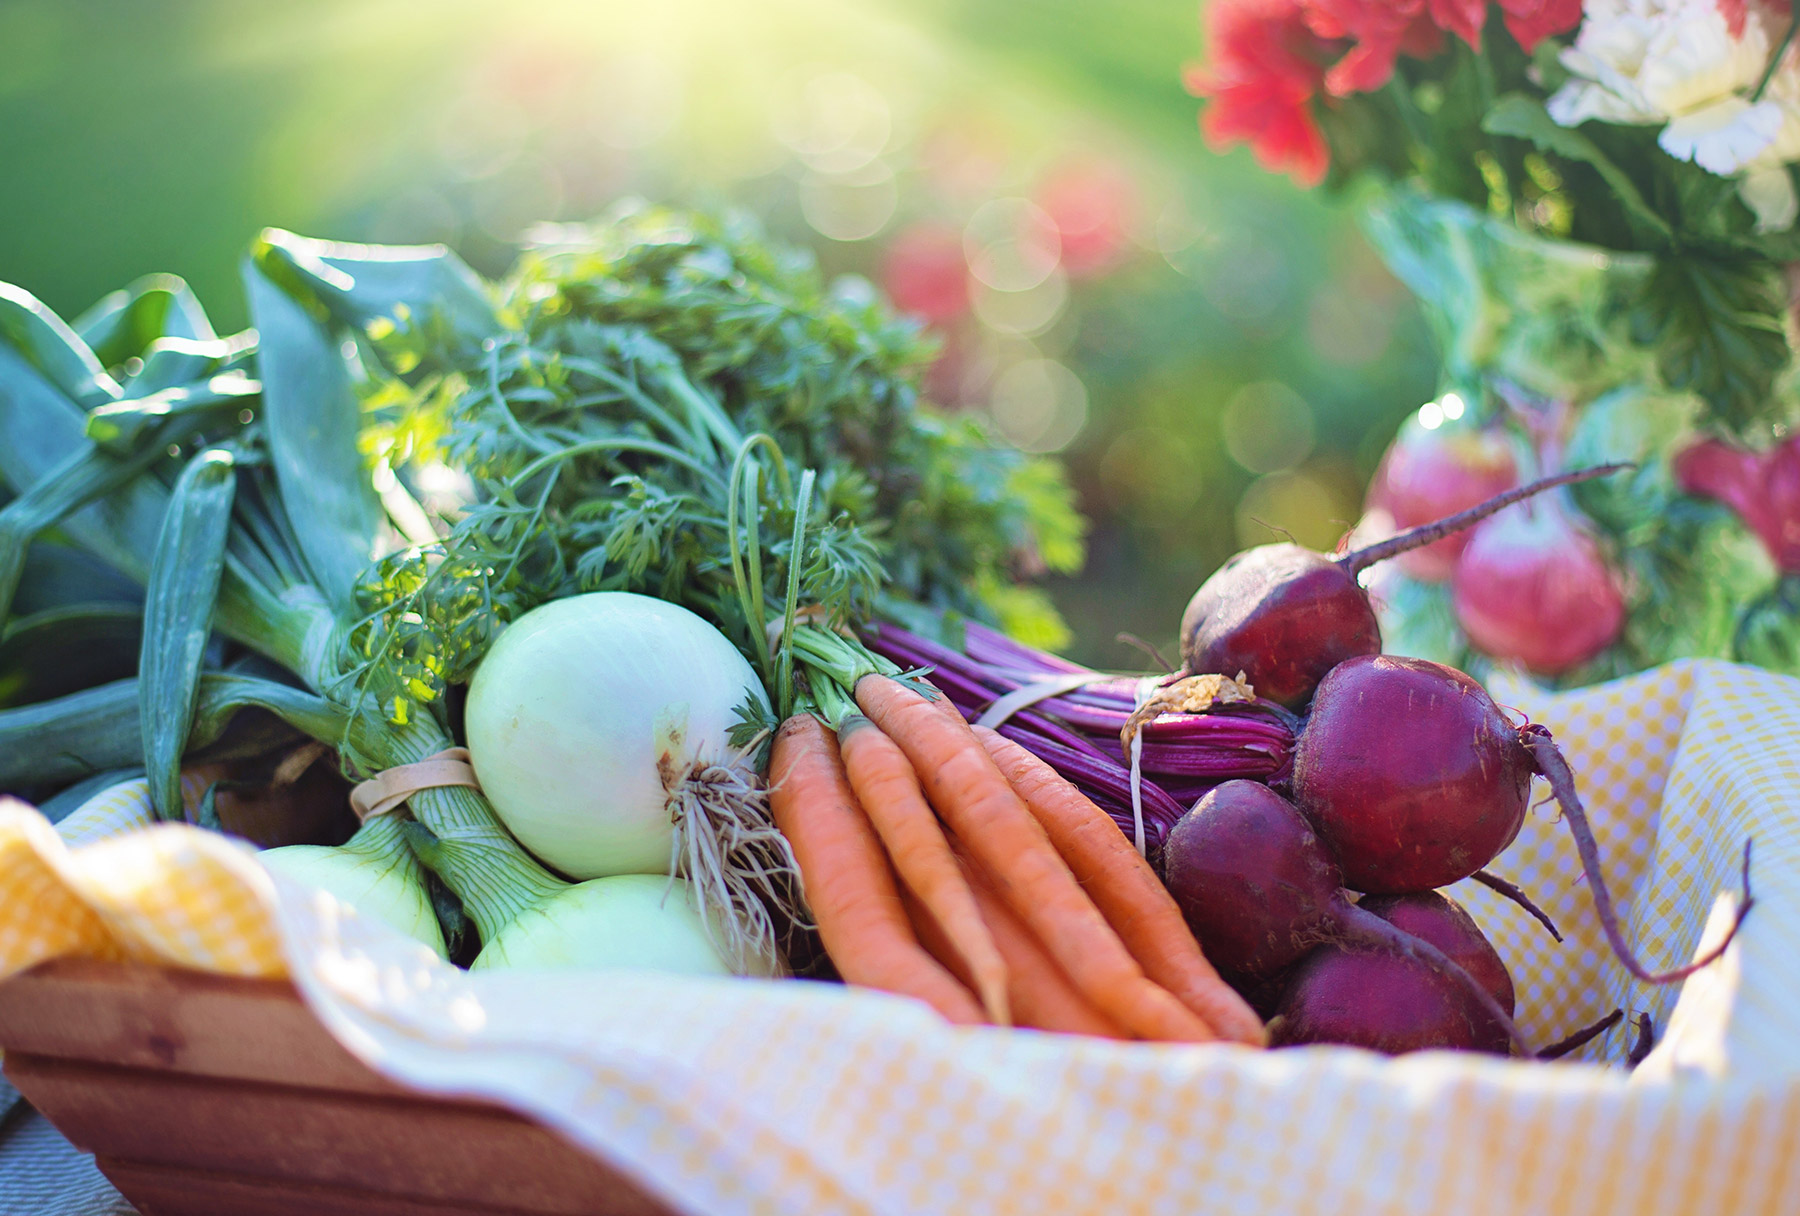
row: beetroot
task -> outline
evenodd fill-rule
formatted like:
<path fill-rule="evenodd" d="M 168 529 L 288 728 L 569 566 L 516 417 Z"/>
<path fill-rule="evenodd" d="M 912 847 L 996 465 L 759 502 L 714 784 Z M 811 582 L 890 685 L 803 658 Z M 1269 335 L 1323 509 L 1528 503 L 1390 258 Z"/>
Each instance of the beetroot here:
<path fill-rule="evenodd" d="M 1492 994 L 1501 1008 L 1511 1015 L 1516 1010 L 1513 980 L 1488 938 L 1461 905 L 1439 891 L 1403 895 L 1365 896 L 1358 906 L 1438 948 Z"/>
<path fill-rule="evenodd" d="M 1645 983 L 1664 984 L 1682 980 L 1720 957 L 1734 939 L 1754 902 L 1750 880 L 1752 840 L 1746 839 L 1742 858 L 1741 892 L 1732 925 L 1719 943 L 1686 965 L 1656 974 L 1645 967 L 1626 943 L 1609 890 L 1602 876 L 1597 845 L 1578 794 L 1571 770 L 1546 728 L 1530 723 L 1518 732 L 1539 773 L 1548 781 L 1574 838 L 1601 926 L 1615 955 L 1634 977 Z"/>
<path fill-rule="evenodd" d="M 1269 1029 L 1272 1047 L 1319 1043 L 1354 1045 L 1390 1054 L 1437 1048 L 1508 1054 L 1509 1036 L 1504 1023 L 1471 997 L 1467 988 L 1417 959 L 1379 949 L 1326 946 L 1314 951 L 1295 970 Z"/>
<path fill-rule="evenodd" d="M 1202 584 L 1185 609 L 1181 625 L 1185 668 L 1192 673 L 1244 674 L 1260 696 L 1293 709 L 1301 708 L 1326 672 L 1347 656 L 1379 653 L 1382 639 L 1373 609 L 1351 573 L 1340 562 L 1291 543 L 1263 545 L 1235 555 Z"/>
<path fill-rule="evenodd" d="M 1321 683 L 1294 753 L 1292 786 L 1295 801 L 1342 865 L 1346 885 L 1365 892 L 1400 894 L 1432 890 L 1476 873 L 1514 839 L 1523 823 L 1533 765 L 1514 727 L 1478 682 L 1456 669 L 1424 660 L 1389 656 L 1360 656 L 1341 663 Z"/>
<path fill-rule="evenodd" d="M 1185 609 L 1181 627 L 1183 666 L 1187 674 L 1244 675 L 1260 697 L 1297 710 L 1304 705 L 1324 675 L 1346 658 L 1379 653 L 1381 640 L 1373 608 L 1356 580 L 1368 566 L 1451 535 L 1512 504 L 1551 488 L 1612 472 L 1627 466 L 1610 465 L 1553 476 L 1499 495 L 1478 506 L 1334 559 L 1290 543 L 1263 545 L 1235 555 L 1204 582 Z"/>
<path fill-rule="evenodd" d="M 1208 792 L 1173 828 L 1164 843 L 1165 880 L 1209 960 L 1220 970 L 1244 979 L 1268 979 L 1328 938 L 1345 900 L 1340 871 L 1308 823 L 1290 802 L 1260 783 L 1236 779 Z"/>
<path fill-rule="evenodd" d="M 1210 962 L 1248 988 L 1269 979 L 1319 946 L 1332 945 L 1401 957 L 1443 983 L 1463 990 L 1463 1004 L 1478 1008 L 1511 1039 L 1522 1042 L 1494 995 L 1431 941 L 1413 936 L 1349 901 L 1343 890 L 1341 870 L 1295 807 L 1260 782 L 1230 781 L 1209 792 L 1172 830 L 1165 844 L 1166 883 Z"/>

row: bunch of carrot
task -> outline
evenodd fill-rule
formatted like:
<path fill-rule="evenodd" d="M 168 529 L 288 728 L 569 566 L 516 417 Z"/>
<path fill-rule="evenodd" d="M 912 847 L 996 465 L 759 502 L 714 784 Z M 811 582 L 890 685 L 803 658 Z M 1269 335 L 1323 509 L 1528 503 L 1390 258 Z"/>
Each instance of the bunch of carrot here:
<path fill-rule="evenodd" d="M 818 713 L 797 713 L 782 724 L 774 742 L 770 772 L 773 814 L 794 851 L 823 944 L 845 982 L 920 998 L 953 1023 L 1011 1025 L 1129 1039 L 1194 1042 L 1223 1040 L 1262 1045 L 1262 1022 L 1209 964 L 1161 881 L 1104 812 L 1046 764 L 1012 741 L 970 723 L 929 685 L 863 673 L 834 695 L 826 686 L 816 698 Z"/>

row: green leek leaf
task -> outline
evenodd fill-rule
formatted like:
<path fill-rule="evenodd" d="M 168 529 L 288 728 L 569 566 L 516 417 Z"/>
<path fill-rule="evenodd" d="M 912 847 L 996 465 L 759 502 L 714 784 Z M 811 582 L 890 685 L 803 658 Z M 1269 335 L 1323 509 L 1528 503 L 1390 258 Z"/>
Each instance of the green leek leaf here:
<path fill-rule="evenodd" d="M 143 357 L 154 341 L 169 337 L 194 340 L 213 340 L 217 336 L 202 306 L 185 281 L 172 274 L 150 274 L 121 289 L 108 294 L 75 320 L 71 328 L 84 340 L 104 367 L 115 367 L 134 357 Z"/>
<path fill-rule="evenodd" d="M 50 699 L 103 683 L 132 676 L 137 670 L 142 615 L 138 606 L 113 602 L 95 602 L 64 605 L 10 621 L 0 633 L 0 706 L 20 705 Z"/>
<path fill-rule="evenodd" d="M 383 516 L 357 443 L 362 411 L 338 342 L 316 318 L 266 276 L 254 262 L 246 262 L 243 274 L 259 341 L 264 433 L 281 501 L 315 585 L 342 614 L 350 608 L 352 587 L 374 554 Z"/>
<path fill-rule="evenodd" d="M 10 345 L 0 341 L 0 480 L 22 493 L 92 447 L 84 434 L 86 414 Z M 137 476 L 103 490 L 97 500 L 59 520 L 62 531 L 71 539 L 124 574 L 142 583 L 148 576 L 148 555 L 153 552 L 167 500 L 166 490 L 149 478 Z"/>
<path fill-rule="evenodd" d="M 181 819 L 180 759 L 186 747 L 197 704 L 202 667 L 218 594 L 236 486 L 236 467 L 230 452 L 211 448 L 190 461 L 174 488 L 151 566 L 139 667 L 140 723 L 152 801 L 160 818 Z"/>
<path fill-rule="evenodd" d="M 10 283 L 0 283 L 0 345 L 9 345 L 75 403 L 86 409 L 116 398 L 121 389 L 86 343 L 57 315 L 28 292 Z"/>

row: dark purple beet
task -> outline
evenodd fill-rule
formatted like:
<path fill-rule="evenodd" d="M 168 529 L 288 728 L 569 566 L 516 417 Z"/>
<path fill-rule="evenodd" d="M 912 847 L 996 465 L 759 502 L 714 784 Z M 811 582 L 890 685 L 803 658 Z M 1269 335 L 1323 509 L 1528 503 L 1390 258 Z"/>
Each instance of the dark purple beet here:
<path fill-rule="evenodd" d="M 1517 836 L 1526 811 L 1533 762 L 1510 721 L 1476 680 L 1453 668 L 1423 660 L 1388 656 L 1362 656 L 1340 663 L 1321 683 L 1295 750 L 1292 785 L 1295 800 L 1343 868 L 1346 885 L 1363 892 L 1400 894 L 1431 890 L 1465 878 L 1486 865 Z"/>
<path fill-rule="evenodd" d="M 1437 947 L 1486 989 L 1509 1015 L 1516 1011 L 1514 983 L 1500 956 L 1466 909 L 1443 893 L 1434 891 L 1403 895 L 1365 896 L 1358 905 L 1408 933 Z"/>
<path fill-rule="evenodd" d="M 1187 606 L 1181 622 L 1182 654 L 1186 669 L 1195 673 L 1244 674 L 1258 695 L 1298 711 L 1328 671 L 1348 656 L 1380 653 L 1381 637 L 1374 611 L 1352 575 L 1332 559 L 1292 543 L 1261 545 L 1233 556 L 1202 584 Z"/>
<path fill-rule="evenodd" d="M 1294 806 L 1259 782 L 1240 780 L 1225 783 L 1210 792 L 1176 824 L 1165 844 L 1166 883 L 1210 962 L 1250 989 L 1324 945 L 1355 947 L 1403 957 L 1465 991 L 1467 1002 L 1486 1008 L 1488 1016 L 1524 1047 L 1506 1012 L 1484 986 L 1428 940 L 1415 937 L 1350 902 L 1342 888 L 1341 872 L 1321 841 Z"/>
<path fill-rule="evenodd" d="M 1258 782 L 1238 780 L 1225 783 L 1206 794 L 1172 829 L 1164 844 L 1165 881 L 1210 961 L 1220 970 L 1249 979 L 1265 979 L 1295 962 L 1328 937 L 1344 899 L 1340 872 L 1309 824 L 1290 802 Z"/>
<path fill-rule="evenodd" d="M 1181 624 L 1181 651 L 1186 672 L 1194 674 L 1244 675 L 1260 697 L 1299 711 L 1328 672 L 1348 658 L 1380 653 L 1381 639 L 1373 608 L 1356 580 L 1368 566 L 1433 542 L 1476 523 L 1504 507 L 1551 488 L 1599 476 L 1628 466 L 1612 465 L 1560 474 L 1505 492 L 1477 506 L 1334 559 L 1289 542 L 1264 545 L 1238 553 L 1206 579 L 1187 605 Z"/>
<path fill-rule="evenodd" d="M 1272 1047 L 1325 1043 L 1359 1046 L 1389 1054 L 1437 1048 L 1508 1054 L 1509 1036 L 1506 1026 L 1474 1000 L 1466 987 L 1418 959 L 1374 948 L 1321 946 L 1296 968 L 1269 1028 Z"/>

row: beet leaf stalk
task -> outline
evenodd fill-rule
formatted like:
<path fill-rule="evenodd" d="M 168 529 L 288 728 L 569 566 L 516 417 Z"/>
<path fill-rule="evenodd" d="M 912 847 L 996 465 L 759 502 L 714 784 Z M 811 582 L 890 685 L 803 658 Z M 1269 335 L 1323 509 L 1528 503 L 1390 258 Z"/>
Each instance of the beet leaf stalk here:
<path fill-rule="evenodd" d="M 1613 901 L 1601 871 L 1597 843 L 1576 790 L 1573 774 L 1547 729 L 1533 723 L 1520 729 L 1520 739 L 1532 758 L 1538 773 L 1546 778 L 1570 828 L 1588 880 L 1600 922 L 1611 948 L 1629 972 L 1642 982 L 1658 985 L 1681 981 L 1719 958 L 1731 944 L 1754 902 L 1750 885 L 1751 840 L 1746 839 L 1742 865 L 1741 896 L 1732 925 L 1722 941 L 1687 965 L 1664 972 L 1653 972 L 1643 965 L 1624 937 Z"/>
<path fill-rule="evenodd" d="M 1062 688 L 1020 705 L 993 728 L 1024 747 L 1082 790 L 1129 836 L 1137 831 L 1129 768 L 1119 758 L 1119 735 L 1136 710 L 1141 679 L 1107 675 L 1022 645 L 991 629 L 972 622 L 964 626 L 963 649 L 957 650 L 885 622 L 867 631 L 867 648 L 904 668 L 930 668 L 930 681 L 972 722 L 1021 690 Z M 1148 851 L 1154 855 L 1174 824 L 1197 799 L 1226 780 L 1278 780 L 1288 772 L 1295 722 L 1285 711 L 1265 702 L 1239 702 L 1196 714 L 1168 714 L 1145 726 L 1139 805 Z"/>
<path fill-rule="evenodd" d="M 1559 473 L 1501 493 L 1477 505 L 1435 521 L 1405 530 L 1387 539 L 1345 554 L 1335 561 L 1354 579 L 1371 566 L 1401 554 L 1427 545 L 1470 527 L 1508 507 L 1549 490 L 1589 480 L 1635 467 L 1629 463 L 1615 463 Z"/>

